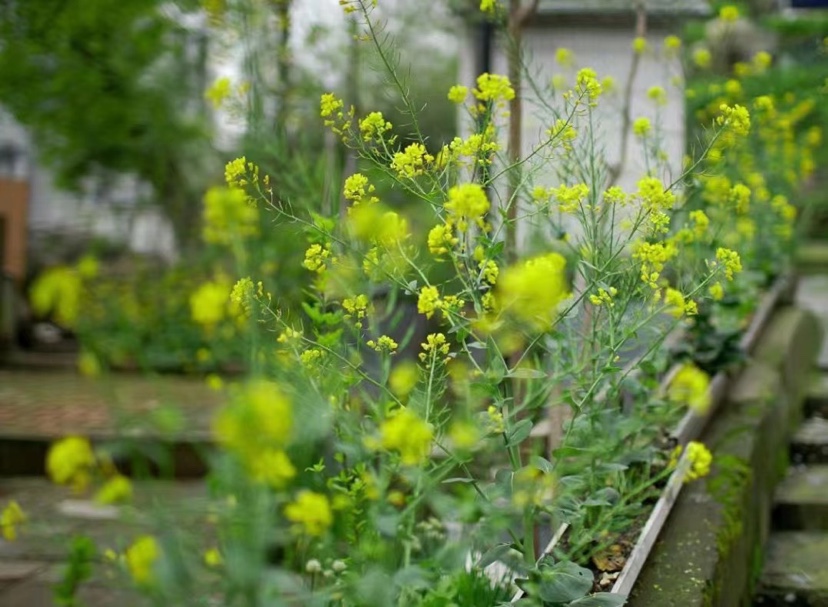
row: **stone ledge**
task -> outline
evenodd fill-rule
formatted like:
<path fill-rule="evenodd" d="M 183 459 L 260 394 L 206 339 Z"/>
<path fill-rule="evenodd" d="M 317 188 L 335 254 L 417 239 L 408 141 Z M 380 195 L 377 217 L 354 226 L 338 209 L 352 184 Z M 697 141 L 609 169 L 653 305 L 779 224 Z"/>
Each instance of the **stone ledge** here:
<path fill-rule="evenodd" d="M 757 343 L 755 356 L 733 380 L 725 402 L 701 439 L 713 452 L 714 464 L 710 475 L 704 480 L 687 486 L 679 498 L 633 590 L 628 605 L 634 607 L 729 607 L 747 603 L 761 573 L 762 547 L 768 539 L 774 489 L 787 468 L 787 444 L 802 415 L 802 404 L 811 379 L 810 370 L 819 349 L 822 333 L 818 320 L 811 313 L 787 306 L 777 310 Z"/>

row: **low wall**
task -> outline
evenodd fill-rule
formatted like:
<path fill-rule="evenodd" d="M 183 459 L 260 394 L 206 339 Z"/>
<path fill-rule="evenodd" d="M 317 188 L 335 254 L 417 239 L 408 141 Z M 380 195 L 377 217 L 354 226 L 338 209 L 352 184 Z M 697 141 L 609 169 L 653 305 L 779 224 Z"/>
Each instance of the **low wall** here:
<path fill-rule="evenodd" d="M 811 370 L 822 340 L 822 329 L 816 316 L 787 304 L 777 310 L 759 340 L 753 357 L 732 380 L 726 401 L 701 438 L 714 454 L 714 463 L 710 476 L 685 486 L 626 604 L 633 607 L 733 607 L 748 605 L 762 566 L 762 548 L 768 535 L 774 488 L 788 466 L 788 440 L 800 422 Z"/>

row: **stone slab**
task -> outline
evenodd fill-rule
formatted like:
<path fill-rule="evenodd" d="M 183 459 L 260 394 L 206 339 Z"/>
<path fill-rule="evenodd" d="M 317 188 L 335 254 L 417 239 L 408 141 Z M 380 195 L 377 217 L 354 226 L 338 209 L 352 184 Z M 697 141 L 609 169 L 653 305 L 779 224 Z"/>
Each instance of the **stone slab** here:
<path fill-rule="evenodd" d="M 801 244 L 797 249 L 796 262 L 799 269 L 806 273 L 816 273 L 828 271 L 828 243 L 821 241 L 812 241 Z"/>
<path fill-rule="evenodd" d="M 757 604 L 766 605 L 806 605 L 810 607 L 828 607 L 828 568 L 825 563 L 828 556 L 828 532 L 779 532 L 771 535 L 767 548 L 764 567 L 761 576 L 757 596 Z"/>
<path fill-rule="evenodd" d="M 815 529 L 828 531 L 828 465 L 816 465 L 792 468 L 787 476 L 779 485 L 776 490 L 773 517 L 774 528 L 788 530 L 804 530 Z"/>
<path fill-rule="evenodd" d="M 818 416 L 824 418 L 828 418 L 828 373 L 816 373 L 811 380 L 806 398 L 805 407 L 805 414 L 809 416 Z"/>
<path fill-rule="evenodd" d="M 828 463 L 828 420 L 818 417 L 814 417 L 806 420 L 797 431 L 792 440 L 791 449 L 792 463 Z"/>

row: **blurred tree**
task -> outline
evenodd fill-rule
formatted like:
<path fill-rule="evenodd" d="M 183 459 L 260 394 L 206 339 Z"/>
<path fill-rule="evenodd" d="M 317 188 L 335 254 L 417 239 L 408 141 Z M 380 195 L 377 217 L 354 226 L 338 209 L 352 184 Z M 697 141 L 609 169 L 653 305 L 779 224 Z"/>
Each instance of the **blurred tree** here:
<path fill-rule="evenodd" d="M 0 0 L 0 101 L 31 134 L 41 160 L 55 171 L 59 186 L 78 189 L 89 176 L 105 181 L 118 173 L 131 173 L 153 187 L 154 201 L 164 208 L 175 226 L 180 246 L 193 242 L 202 186 L 196 178 L 209 140 L 203 105 L 205 44 L 184 27 L 184 12 L 198 6 L 189 0 L 162 3 L 157 0 L 51 0 L 28 1 Z"/>

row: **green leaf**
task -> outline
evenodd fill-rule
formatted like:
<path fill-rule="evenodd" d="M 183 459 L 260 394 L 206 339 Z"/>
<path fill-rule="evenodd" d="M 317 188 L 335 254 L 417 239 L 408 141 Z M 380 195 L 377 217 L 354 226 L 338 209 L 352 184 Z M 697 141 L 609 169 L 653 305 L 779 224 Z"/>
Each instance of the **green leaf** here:
<path fill-rule="evenodd" d="M 548 460 L 540 456 L 535 455 L 530 458 L 530 463 L 538 469 L 547 474 L 551 474 L 554 469 L 554 465 Z"/>
<path fill-rule="evenodd" d="M 483 569 L 493 563 L 502 559 L 505 555 L 509 553 L 512 548 L 512 546 L 508 544 L 499 544 L 485 552 L 480 558 L 477 563 L 477 567 Z"/>
<path fill-rule="evenodd" d="M 511 371 L 505 376 L 509 378 L 528 379 L 538 379 L 547 377 L 547 374 L 544 372 L 539 370 L 526 368 L 519 368 Z"/>
<path fill-rule="evenodd" d="M 507 436 L 507 441 L 506 446 L 509 447 L 518 445 L 528 438 L 533 427 L 533 422 L 527 418 L 519 421 L 512 427 Z"/>
<path fill-rule="evenodd" d="M 594 578 L 593 572 L 569 561 L 555 563 L 552 567 L 543 570 L 539 588 L 539 596 L 544 602 L 559 603 L 568 603 L 584 597 L 592 589 Z"/>

